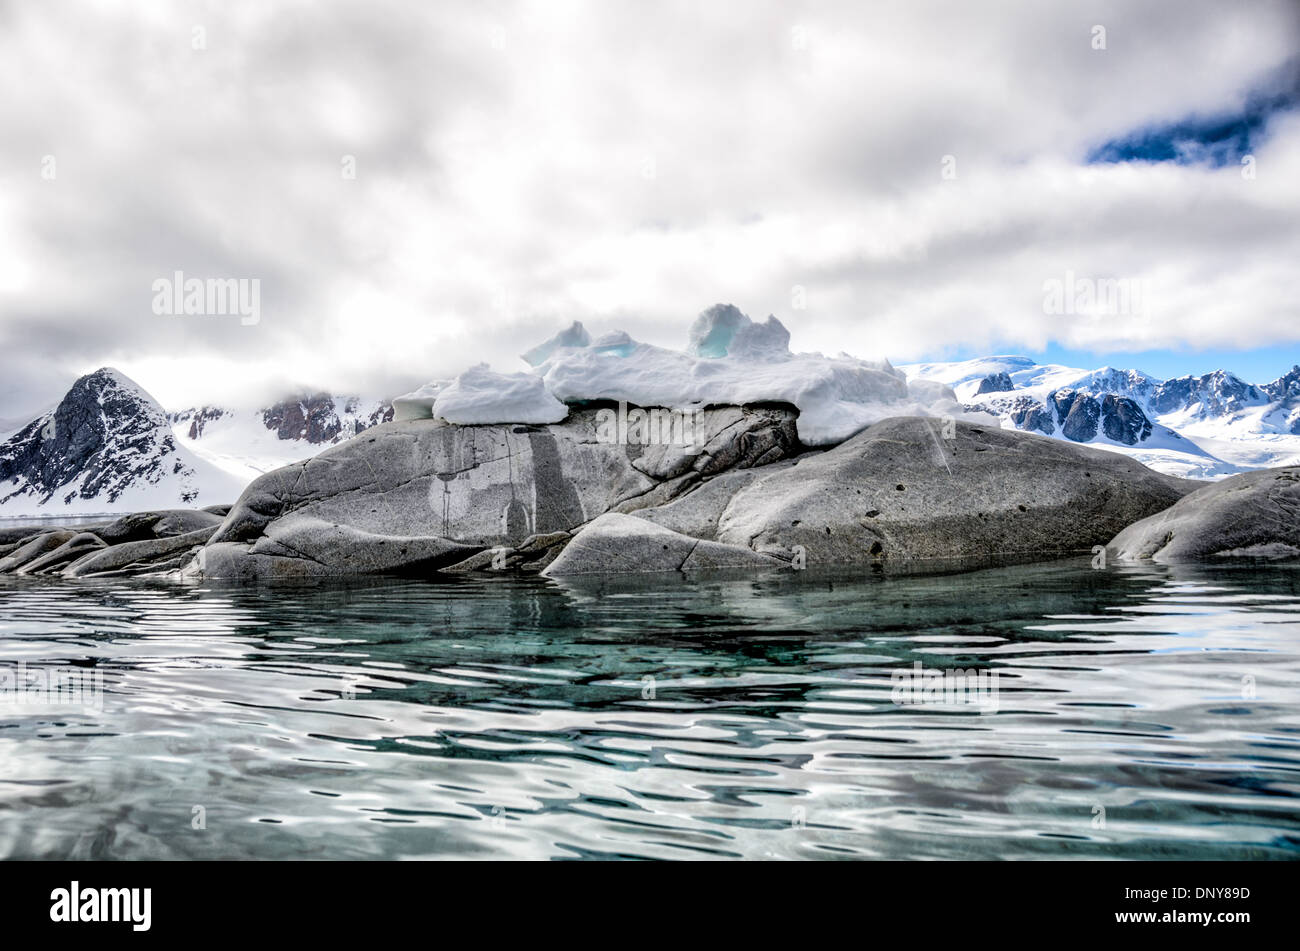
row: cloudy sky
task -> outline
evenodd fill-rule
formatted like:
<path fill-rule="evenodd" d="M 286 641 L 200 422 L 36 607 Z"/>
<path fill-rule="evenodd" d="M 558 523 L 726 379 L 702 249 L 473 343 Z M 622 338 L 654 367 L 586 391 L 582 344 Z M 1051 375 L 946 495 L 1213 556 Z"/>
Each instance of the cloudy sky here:
<path fill-rule="evenodd" d="M 22 416 L 58 398 L 78 373 L 113 364 L 170 406 L 255 400 L 297 385 L 389 395 L 483 359 L 502 370 L 522 368 L 515 355 L 576 318 L 594 332 L 622 327 L 638 339 L 680 347 L 695 313 L 729 300 L 757 318 L 773 312 L 791 329 L 793 348 L 889 357 L 897 363 L 1014 351 L 1084 365 L 1138 366 L 1165 377 L 1222 365 L 1262 382 L 1300 361 L 1300 5 L 1291 0 L 1023 3 L 829 2 L 377 2 L 0 3 L 0 419 Z M 260 280 L 260 320 L 155 314 L 153 282 L 179 271 L 188 277 Z M 1069 276 L 1141 289 L 1140 306 L 1053 314 L 1044 288 Z"/>

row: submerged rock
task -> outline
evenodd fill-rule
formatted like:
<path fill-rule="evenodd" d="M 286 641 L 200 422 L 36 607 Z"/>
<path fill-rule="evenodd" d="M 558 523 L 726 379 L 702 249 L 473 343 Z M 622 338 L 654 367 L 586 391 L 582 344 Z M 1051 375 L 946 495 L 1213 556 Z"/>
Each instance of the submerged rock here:
<path fill-rule="evenodd" d="M 1245 473 L 1196 489 L 1169 508 L 1126 527 L 1112 539 L 1107 549 L 1119 560 L 1152 560 L 1161 564 L 1193 561 L 1219 556 L 1300 557 L 1300 465 Z"/>

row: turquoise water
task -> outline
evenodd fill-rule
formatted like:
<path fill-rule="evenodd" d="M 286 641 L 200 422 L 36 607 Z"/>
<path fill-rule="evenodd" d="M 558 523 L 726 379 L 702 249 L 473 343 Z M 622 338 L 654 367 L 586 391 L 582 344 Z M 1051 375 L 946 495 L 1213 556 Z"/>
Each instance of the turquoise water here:
<path fill-rule="evenodd" d="M 1161 858 L 1294 858 L 1300 855 L 1300 565 L 1092 570 L 1082 559 L 937 577 L 834 578 L 806 573 L 581 587 L 499 577 L 442 583 L 385 579 L 282 588 L 192 587 L 139 580 L 0 579 L 0 671 L 73 671 L 86 687 L 79 703 L 53 707 L 0 700 L 0 856 L 14 858 Z M 900 704 L 894 677 L 921 662 L 922 669 L 984 672 L 984 693 Z"/>

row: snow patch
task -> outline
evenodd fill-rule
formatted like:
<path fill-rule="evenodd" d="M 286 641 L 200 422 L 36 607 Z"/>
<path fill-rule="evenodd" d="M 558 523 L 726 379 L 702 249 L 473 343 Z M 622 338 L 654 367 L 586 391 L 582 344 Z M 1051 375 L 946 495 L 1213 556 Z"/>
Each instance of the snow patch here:
<path fill-rule="evenodd" d="M 838 444 L 876 421 L 895 415 L 964 415 L 950 386 L 927 380 L 910 385 L 905 375 L 886 362 L 789 351 L 789 332 L 774 315 L 757 324 L 732 305 L 716 305 L 703 312 L 692 325 L 686 352 L 636 342 L 622 330 L 602 335 L 593 343 L 579 322 L 523 355 L 535 367 L 530 373 L 500 374 L 483 365 L 473 368 L 448 387 L 433 384 L 394 400 L 397 419 L 435 417 L 461 424 L 559 422 L 567 415 L 565 404 L 612 400 L 639 406 L 676 408 L 777 402 L 794 406 L 800 413 L 796 424 L 801 440 L 808 445 Z"/>
<path fill-rule="evenodd" d="M 567 415 L 567 407 L 548 392 L 541 377 L 527 372 L 504 374 L 492 371 L 487 364 L 480 364 L 466 371 L 439 392 L 431 410 L 434 416 L 455 424 L 470 425 L 512 423 L 544 424 L 561 422 Z"/>

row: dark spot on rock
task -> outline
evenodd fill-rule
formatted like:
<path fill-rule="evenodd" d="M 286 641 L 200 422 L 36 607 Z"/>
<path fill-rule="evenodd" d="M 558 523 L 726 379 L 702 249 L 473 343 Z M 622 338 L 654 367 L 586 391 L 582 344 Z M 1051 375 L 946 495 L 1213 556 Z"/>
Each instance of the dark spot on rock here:
<path fill-rule="evenodd" d="M 1027 511 L 1027 507 L 1023 504 L 1019 504 L 1018 507 L 1019 511 L 1023 512 Z"/>
<path fill-rule="evenodd" d="M 801 520 L 797 519 L 796 519 L 791 522 L 791 526 L 793 527 L 797 526 L 801 524 Z"/>
<path fill-rule="evenodd" d="M 905 485 L 900 483 L 896 485 L 896 490 L 899 491 L 904 491 L 905 489 Z"/>
<path fill-rule="evenodd" d="M 825 528 L 825 533 L 829 535 L 830 533 L 831 535 L 831 529 L 828 525 Z"/>
<path fill-rule="evenodd" d="M 880 555 L 883 551 L 883 546 L 878 540 L 870 546 L 870 554 L 875 555 Z"/>
<path fill-rule="evenodd" d="M 874 509 L 865 513 L 866 517 L 872 518 L 876 517 L 880 514 L 879 510 Z"/>

